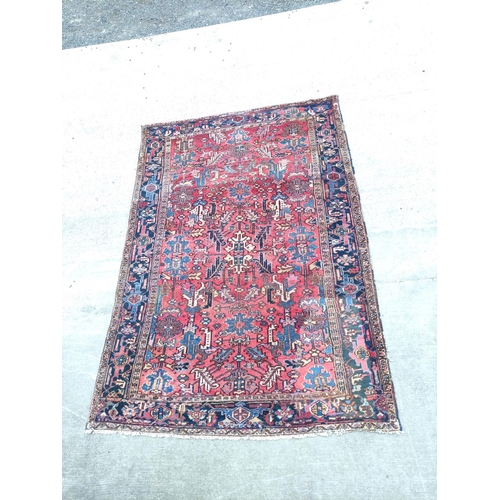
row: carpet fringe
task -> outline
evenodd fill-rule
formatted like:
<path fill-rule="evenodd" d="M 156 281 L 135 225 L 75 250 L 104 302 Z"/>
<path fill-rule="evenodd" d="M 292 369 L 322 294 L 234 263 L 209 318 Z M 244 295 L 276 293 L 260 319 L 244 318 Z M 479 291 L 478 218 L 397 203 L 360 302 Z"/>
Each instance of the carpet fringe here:
<path fill-rule="evenodd" d="M 135 431 L 120 429 L 85 429 L 84 434 L 108 434 L 128 436 L 130 435 L 137 436 L 142 436 L 158 438 L 191 439 L 224 440 L 271 440 L 294 439 L 298 439 L 318 437 L 328 437 L 332 435 L 341 435 L 357 431 L 357 429 L 342 429 L 318 431 L 306 434 L 286 434 L 274 436 L 268 435 L 248 435 L 242 436 L 224 435 L 206 435 L 169 433 L 167 432 L 158 433 Z M 391 430 L 377 429 L 368 431 L 380 434 L 389 434 L 402 435 L 405 433 L 400 430 Z"/>

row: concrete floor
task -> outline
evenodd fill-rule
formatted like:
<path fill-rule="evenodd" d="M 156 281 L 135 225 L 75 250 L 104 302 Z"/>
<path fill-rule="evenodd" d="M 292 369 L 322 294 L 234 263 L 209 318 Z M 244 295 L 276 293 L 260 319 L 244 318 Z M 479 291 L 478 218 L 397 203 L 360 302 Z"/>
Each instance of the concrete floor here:
<path fill-rule="evenodd" d="M 435 68 L 433 48 L 432 1 L 404 3 L 397 0 L 345 0 L 295 11 L 137 40 L 63 50 L 63 103 L 64 107 L 63 198 L 63 495 L 64 499 L 181 500 L 419 500 L 436 499 L 436 277 L 435 254 L 436 231 L 435 186 Z M 381 313 L 404 435 L 354 433 L 338 436 L 268 441 L 197 440 L 113 435 L 88 435 L 84 430 L 106 332 L 110 320 L 134 180 L 142 124 L 197 117 L 313 98 L 338 93 L 359 187 L 368 232 Z"/>

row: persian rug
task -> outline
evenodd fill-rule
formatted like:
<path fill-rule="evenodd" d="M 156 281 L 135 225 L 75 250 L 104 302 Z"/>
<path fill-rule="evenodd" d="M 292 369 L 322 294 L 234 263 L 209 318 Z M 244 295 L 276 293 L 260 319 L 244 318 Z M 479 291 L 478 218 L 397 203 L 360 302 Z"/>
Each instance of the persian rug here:
<path fill-rule="evenodd" d="M 364 430 L 384 432 L 401 431 L 383 335 L 362 212 L 337 96 L 327 98 L 185 121 L 144 126 L 135 187 L 114 309 L 97 377 L 87 431 L 213 437 L 271 437 Z"/>

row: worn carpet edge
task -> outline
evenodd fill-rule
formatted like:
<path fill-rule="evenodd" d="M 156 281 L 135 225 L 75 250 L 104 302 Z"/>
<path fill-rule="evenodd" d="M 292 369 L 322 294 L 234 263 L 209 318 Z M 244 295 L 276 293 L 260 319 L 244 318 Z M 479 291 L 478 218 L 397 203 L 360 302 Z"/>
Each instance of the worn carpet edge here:
<path fill-rule="evenodd" d="M 201 434 L 183 434 L 176 432 L 159 432 L 135 431 L 118 428 L 116 429 L 85 429 L 84 434 L 91 435 L 105 435 L 144 436 L 154 438 L 189 439 L 228 440 L 258 440 L 263 441 L 270 440 L 301 439 L 319 437 L 329 437 L 333 435 L 339 436 L 359 431 L 359 429 L 343 429 L 319 431 L 304 433 L 282 434 L 274 436 L 270 435 L 240 435 L 236 436 L 232 435 Z M 389 429 L 390 430 L 378 429 L 374 429 L 367 432 L 390 435 L 402 435 L 405 433 L 401 430 Z"/>

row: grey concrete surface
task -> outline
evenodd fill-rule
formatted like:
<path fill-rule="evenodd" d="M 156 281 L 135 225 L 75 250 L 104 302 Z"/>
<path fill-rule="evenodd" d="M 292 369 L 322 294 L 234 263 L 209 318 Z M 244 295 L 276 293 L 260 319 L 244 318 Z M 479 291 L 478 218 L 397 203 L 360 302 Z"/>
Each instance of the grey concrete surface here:
<path fill-rule="evenodd" d="M 135 40 L 64 50 L 63 55 L 63 429 L 63 496 L 65 500 L 269 500 L 430 500 L 436 498 L 436 307 L 435 74 L 432 1 L 404 2 L 397 0 L 346 0 L 291 12 Z M 368 232 L 382 320 L 403 430 L 403 435 L 354 433 L 338 436 L 266 441 L 197 440 L 83 433 L 112 308 L 126 229 L 143 124 L 191 118 L 331 95 L 339 95 Z"/>
<path fill-rule="evenodd" d="M 62 0 L 62 45 L 64 49 L 139 38 L 222 23 L 263 16 L 332 2 L 336 0 L 170 0 Z"/>

